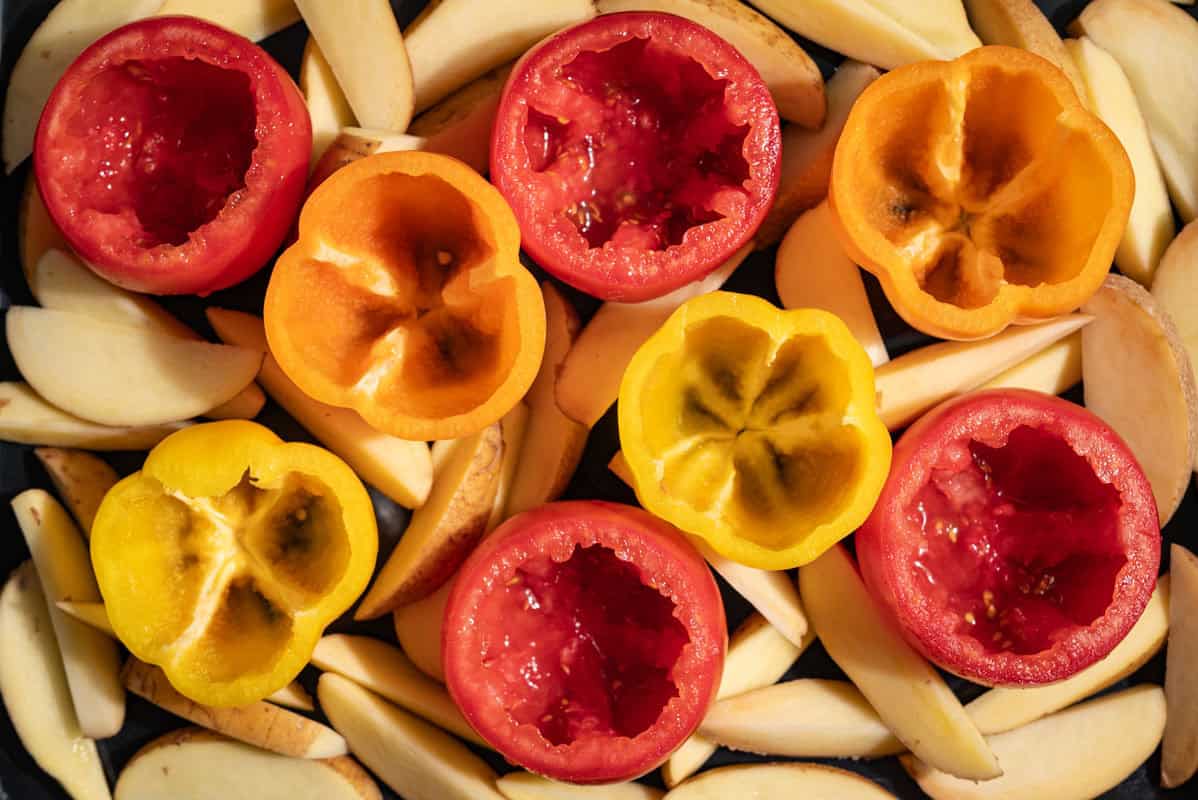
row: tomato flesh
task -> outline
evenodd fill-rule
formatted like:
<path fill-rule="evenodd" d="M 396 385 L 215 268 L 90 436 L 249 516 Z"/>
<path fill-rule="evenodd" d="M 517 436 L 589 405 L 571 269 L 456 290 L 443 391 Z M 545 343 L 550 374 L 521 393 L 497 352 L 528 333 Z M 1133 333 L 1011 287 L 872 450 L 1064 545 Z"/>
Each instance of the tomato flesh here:
<path fill-rule="evenodd" d="M 242 281 L 270 260 L 291 227 L 302 197 L 311 145 L 311 122 L 302 96 L 285 71 L 255 44 L 231 32 L 194 17 L 151 17 L 114 30 L 88 47 L 64 73 L 43 110 L 34 146 L 34 170 L 47 210 L 69 244 L 100 276 L 127 289 L 160 294 L 209 293 Z"/>
<path fill-rule="evenodd" d="M 643 583 L 635 567 L 617 558 L 613 550 L 597 545 L 578 549 L 562 564 L 544 555 L 525 562 L 479 612 L 482 626 L 506 631 L 502 639 L 484 641 L 483 667 L 501 673 L 507 691 L 503 700 L 516 723 L 534 725 L 551 745 L 565 744 L 592 735 L 633 737 L 647 729 L 677 691 L 669 673 L 689 638 L 674 615 L 674 603 Z M 546 660 L 545 653 L 558 655 Z"/>
<path fill-rule="evenodd" d="M 193 230 L 214 219 L 232 193 L 244 187 L 244 176 L 256 145 L 254 101 L 246 74 L 178 57 L 153 60 L 133 60 L 99 73 L 81 92 L 81 102 L 67 121 L 67 136 L 62 143 L 85 155 L 70 164 L 63 177 L 79 185 L 79 205 L 112 216 L 131 208 L 139 223 L 136 240 L 141 247 L 184 244 Z"/>
<path fill-rule="evenodd" d="M 508 760 L 547 777 L 579 783 L 602 783 L 630 780 L 656 767 L 698 727 L 718 688 L 728 638 L 719 591 L 702 557 L 675 528 L 637 508 L 595 501 L 553 503 L 511 518 L 486 539 L 461 567 L 446 605 L 442 652 L 447 688 L 471 725 Z"/>
<path fill-rule="evenodd" d="M 1036 685 L 1063 680 L 1105 656 L 1126 635 L 1147 604 L 1155 584 L 1160 555 L 1159 523 L 1150 484 L 1126 444 L 1105 423 L 1083 408 L 1055 397 L 1022 390 L 991 390 L 954 398 L 929 412 L 906 431 L 895 446 L 891 472 L 875 508 L 855 538 L 861 573 L 872 593 L 890 611 L 910 643 L 942 668 L 985 685 Z"/>
<path fill-rule="evenodd" d="M 1126 561 L 1117 539 L 1119 496 L 1114 488 L 1098 480 L 1082 458 L 1060 440 L 1038 429 L 1022 426 L 1012 431 L 1005 446 L 993 447 L 972 440 L 969 445 L 972 462 L 959 471 L 933 471 L 932 479 L 919 493 L 911 512 L 919 518 L 923 536 L 918 557 L 911 565 L 960 617 L 957 633 L 974 638 L 987 650 L 1031 654 L 1046 650 L 1076 627 L 1085 627 L 1101 616 L 1111 601 L 1115 579 Z"/>
<path fill-rule="evenodd" d="M 605 15 L 562 32 L 530 50 L 512 72 L 502 98 L 492 139 L 492 177 L 520 220 L 524 247 L 542 267 L 561 279 L 602 299 L 625 301 L 646 301 L 703 276 L 725 260 L 753 234 L 771 204 L 780 173 L 780 132 L 776 109 L 762 78 L 732 46 L 701 26 L 670 14 L 631 12 Z"/>

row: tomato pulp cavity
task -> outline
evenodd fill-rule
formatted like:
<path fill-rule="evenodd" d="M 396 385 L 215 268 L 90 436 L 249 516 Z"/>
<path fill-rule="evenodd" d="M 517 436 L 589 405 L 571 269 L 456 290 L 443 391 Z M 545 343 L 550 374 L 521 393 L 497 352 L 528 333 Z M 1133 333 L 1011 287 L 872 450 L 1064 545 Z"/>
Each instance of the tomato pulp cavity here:
<path fill-rule="evenodd" d="M 131 289 L 164 294 L 211 292 L 245 279 L 269 260 L 290 227 L 301 199 L 311 138 L 310 120 L 302 97 L 284 70 L 251 41 L 209 23 L 189 17 L 160 17 L 129 24 L 96 41 L 67 69 L 44 110 L 35 142 L 34 169 L 47 209 L 73 248 L 104 278 Z"/>
<path fill-rule="evenodd" d="M 1150 485 L 1125 443 L 1102 421 L 1082 407 L 1050 396 L 1016 389 L 973 393 L 944 403 L 913 425 L 896 444 L 891 475 L 876 507 L 856 538 L 861 571 L 872 592 L 889 608 L 912 644 L 945 669 L 987 685 L 1030 685 L 1059 681 L 1102 658 L 1124 637 L 1143 610 L 1155 585 L 1160 553 L 1159 524 Z"/>
<path fill-rule="evenodd" d="M 705 562 L 676 529 L 636 508 L 609 503 L 580 501 L 551 504 L 513 518 L 487 539 L 462 567 L 446 606 L 442 657 L 449 691 L 475 729 L 507 758 L 535 772 L 560 780 L 589 783 L 629 780 L 656 767 L 697 728 L 719 685 L 727 639 L 722 602 Z"/>
<path fill-rule="evenodd" d="M 702 26 L 669 14 L 632 12 L 605 15 L 561 32 L 529 51 L 513 70 L 501 100 L 492 139 L 492 178 L 518 215 L 525 248 L 542 267 L 566 282 L 605 300 L 638 301 L 653 298 L 705 275 L 725 260 L 753 234 L 771 205 L 779 178 L 781 145 L 778 114 L 765 84 L 755 70 L 732 46 Z"/>

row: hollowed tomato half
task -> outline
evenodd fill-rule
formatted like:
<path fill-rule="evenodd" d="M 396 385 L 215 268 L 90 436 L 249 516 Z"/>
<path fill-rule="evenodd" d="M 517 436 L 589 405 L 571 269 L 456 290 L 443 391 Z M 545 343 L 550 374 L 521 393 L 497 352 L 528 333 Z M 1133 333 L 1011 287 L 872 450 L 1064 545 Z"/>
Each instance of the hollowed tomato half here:
<path fill-rule="evenodd" d="M 562 280 L 599 298 L 631 302 L 653 298 L 708 274 L 747 241 L 761 223 L 773 199 L 779 178 L 781 146 L 778 114 L 763 79 L 733 46 L 702 26 L 671 14 L 630 12 L 605 15 L 560 32 L 529 51 L 514 68 L 505 87 L 493 131 L 491 177 L 514 209 L 521 226 L 523 247 L 543 268 Z"/>
<path fill-rule="evenodd" d="M 131 23 L 103 37 L 86 49 L 60 79 L 42 114 L 34 146 L 34 170 L 47 210 L 74 250 L 101 276 L 128 289 L 159 294 L 209 293 L 242 281 L 263 266 L 278 248 L 294 220 L 304 188 L 311 141 L 310 118 L 301 94 L 285 71 L 266 52 L 242 36 L 192 17 L 158 17 Z"/>
<path fill-rule="evenodd" d="M 985 685 L 1038 685 L 1062 680 L 1104 657 L 1125 636 L 1145 608 L 1157 579 L 1161 541 L 1157 512 L 1149 482 L 1125 442 L 1100 419 L 1082 407 L 1051 396 L 1023 390 L 990 390 L 962 396 L 935 408 L 910 427 L 895 446 L 890 477 L 873 512 L 855 537 L 862 576 L 877 599 L 892 612 L 910 643 L 942 668 Z"/>
<path fill-rule="evenodd" d="M 513 517 L 486 539 L 460 569 L 445 610 L 442 654 L 448 688 L 472 727 L 510 761 L 553 779 L 582 783 L 600 783 L 630 780 L 658 766 L 697 728 L 714 697 L 721 677 L 728 636 L 719 591 L 703 559 L 675 528 L 637 508 L 595 501 L 554 503 Z"/>

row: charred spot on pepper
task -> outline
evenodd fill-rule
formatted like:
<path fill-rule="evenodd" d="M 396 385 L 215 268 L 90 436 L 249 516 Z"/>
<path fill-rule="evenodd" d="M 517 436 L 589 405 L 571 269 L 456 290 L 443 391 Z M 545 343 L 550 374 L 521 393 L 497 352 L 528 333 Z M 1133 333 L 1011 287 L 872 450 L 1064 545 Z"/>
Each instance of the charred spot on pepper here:
<path fill-rule="evenodd" d="M 526 153 L 534 172 L 554 175 L 565 189 L 560 213 L 593 249 L 611 244 L 661 251 L 682 243 L 688 231 L 724 218 L 711 204 L 716 194 L 730 190 L 743 192 L 751 171 L 743 150 L 750 128 L 729 119 L 723 103 L 728 81 L 711 76 L 698 62 L 647 39 L 635 36 L 604 51 L 584 51 L 557 70 L 556 79 L 570 91 L 572 113 L 602 120 L 602 126 L 588 124 L 581 135 L 575 121 L 547 106 L 554 98 L 541 99 L 542 108 L 529 107 L 523 134 Z"/>

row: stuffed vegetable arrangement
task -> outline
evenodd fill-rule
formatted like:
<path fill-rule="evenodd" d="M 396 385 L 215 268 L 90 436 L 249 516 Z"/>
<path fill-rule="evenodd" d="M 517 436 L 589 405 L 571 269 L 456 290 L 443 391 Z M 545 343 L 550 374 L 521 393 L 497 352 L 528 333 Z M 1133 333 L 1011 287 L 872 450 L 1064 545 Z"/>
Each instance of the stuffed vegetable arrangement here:
<path fill-rule="evenodd" d="M 777 797 L 1092 798 L 1116 787 L 1160 750 L 1146 787 L 1186 785 L 1198 768 L 1198 557 L 1161 531 L 1182 505 L 1198 460 L 1198 322 L 1198 152 L 1195 148 L 1198 19 L 1163 0 L 1092 0 L 1061 35 L 1031 0 L 788 3 L 775 0 L 434 1 L 402 30 L 387 1 L 62 2 L 31 36 L 7 83 L 2 155 L 12 182 L 30 159 L 17 228 L 27 301 L 6 310 L 6 343 L 22 380 L 0 383 L 0 439 L 32 446 L 48 481 L 11 499 L 29 554 L 0 592 L 0 694 L 28 756 L 74 800 L 182 798 L 381 798 L 380 783 L 408 799 Z M 192 724 L 155 739 L 140 729 L 117 763 L 105 740 L 127 735 L 127 691 Z M 302 20 L 309 34 L 296 82 L 257 42 Z M 924 338 L 892 359 L 882 332 L 899 320 Z M 861 765 L 893 756 L 911 780 L 869 780 Z M 799 39 L 846 56 L 825 80 Z M 825 651 L 841 678 L 806 669 L 808 648 Z M 774 262 L 773 290 L 747 295 L 752 273 Z M 720 748 L 766 757 L 705 769 Z M 754 609 L 729 631 L 728 598 Z M 1163 676 L 1139 670 L 1166 646 Z M 856 758 L 857 773 L 825 762 Z"/>

